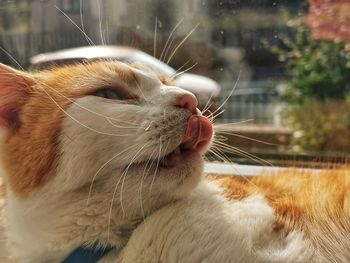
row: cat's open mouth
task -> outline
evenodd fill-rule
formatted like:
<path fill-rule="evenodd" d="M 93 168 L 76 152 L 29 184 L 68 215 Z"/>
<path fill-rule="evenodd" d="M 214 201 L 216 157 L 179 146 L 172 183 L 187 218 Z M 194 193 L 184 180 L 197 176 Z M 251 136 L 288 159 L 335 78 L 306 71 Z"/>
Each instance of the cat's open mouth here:
<path fill-rule="evenodd" d="M 213 132 L 213 128 L 212 124 L 208 118 L 204 116 L 198 115 L 193 115 L 188 119 L 187 129 L 183 135 L 182 142 L 170 153 L 165 156 L 161 161 L 161 165 L 166 168 L 172 168 L 177 166 L 190 158 L 194 155 L 198 154 L 202 154 L 203 149 L 208 145 L 212 136 Z"/>

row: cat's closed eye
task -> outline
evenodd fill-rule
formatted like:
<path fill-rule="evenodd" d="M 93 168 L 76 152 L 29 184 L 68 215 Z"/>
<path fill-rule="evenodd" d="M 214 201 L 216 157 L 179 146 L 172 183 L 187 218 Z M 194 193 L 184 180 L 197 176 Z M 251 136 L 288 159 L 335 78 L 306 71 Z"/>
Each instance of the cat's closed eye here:
<path fill-rule="evenodd" d="M 111 88 L 105 87 L 107 88 L 104 88 L 100 89 L 92 94 L 94 96 L 96 96 L 108 99 L 115 100 L 123 100 L 123 97 L 115 90 Z"/>

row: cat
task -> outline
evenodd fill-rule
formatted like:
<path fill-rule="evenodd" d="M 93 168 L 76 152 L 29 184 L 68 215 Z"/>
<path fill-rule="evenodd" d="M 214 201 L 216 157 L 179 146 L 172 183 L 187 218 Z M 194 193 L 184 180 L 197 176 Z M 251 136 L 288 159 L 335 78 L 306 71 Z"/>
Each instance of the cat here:
<path fill-rule="evenodd" d="M 103 60 L 58 67 L 35 73 L 20 71 L 4 65 L 0 65 L 0 97 L 1 161 L 6 190 L 6 207 L 7 235 L 11 255 L 20 262 L 62 262 L 72 251 L 83 245 L 113 246 L 112 250 L 98 262 L 110 263 L 152 262 L 349 262 L 350 258 L 349 171 L 345 169 L 322 175 L 298 174 L 292 170 L 289 175 L 263 176 L 249 180 L 238 177 L 203 176 L 203 156 L 213 143 L 214 133 L 212 122 L 197 109 L 197 101 L 194 95 L 171 84 L 147 68 L 117 62 Z"/>
<path fill-rule="evenodd" d="M 163 84 L 155 73 L 145 69 L 141 70 L 119 62 L 102 61 L 62 67 L 32 74 L 15 70 L 4 65 L 0 67 L 0 120 L 2 132 L 1 154 L 6 188 L 6 210 L 8 226 L 8 238 L 12 255 L 22 262 L 60 262 L 72 251 L 83 244 L 94 244 L 98 241 L 100 246 L 112 245 L 117 249 L 124 246 L 130 234 L 140 221 L 161 206 L 187 196 L 197 185 L 202 175 L 203 155 L 212 135 L 212 124 L 197 109 L 197 101 L 193 93 Z"/>

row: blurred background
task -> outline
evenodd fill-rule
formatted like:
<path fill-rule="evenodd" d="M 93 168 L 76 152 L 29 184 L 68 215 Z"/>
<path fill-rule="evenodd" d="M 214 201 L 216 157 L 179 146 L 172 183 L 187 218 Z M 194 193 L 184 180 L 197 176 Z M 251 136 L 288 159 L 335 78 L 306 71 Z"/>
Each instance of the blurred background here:
<path fill-rule="evenodd" d="M 214 121 L 222 126 L 217 136 L 225 136 L 226 144 L 247 151 L 248 155 L 233 153 L 232 149 L 212 158 L 221 160 L 226 158 L 233 162 L 259 164 L 259 158 L 280 165 L 320 166 L 322 162 L 347 163 L 350 157 L 350 0 L 281 0 L 277 1 L 265 0 L 102 0 L 0 0 L 0 62 L 14 66 L 32 70 L 37 67 L 31 58 L 36 55 L 76 47 L 95 45 L 112 45 L 134 47 L 163 61 L 174 69 L 174 74 L 191 73 L 205 76 L 215 81 L 220 88 L 214 111 L 221 113 L 219 105 L 224 102 L 223 111 Z M 201 91 L 196 94 L 199 99 L 207 100 L 211 98 L 201 98 Z"/>

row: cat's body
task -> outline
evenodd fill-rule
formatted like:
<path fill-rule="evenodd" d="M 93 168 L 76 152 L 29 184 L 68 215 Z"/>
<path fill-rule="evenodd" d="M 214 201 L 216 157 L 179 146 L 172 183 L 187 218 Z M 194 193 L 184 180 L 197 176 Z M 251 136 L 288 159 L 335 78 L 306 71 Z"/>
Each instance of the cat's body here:
<path fill-rule="evenodd" d="M 261 195 L 255 195 L 239 202 L 231 202 L 224 198 L 220 189 L 205 181 L 191 196 L 161 209 L 149 217 L 133 234 L 126 247 L 120 254 L 120 262 L 124 263 L 159 262 L 233 262 L 237 263 L 278 262 L 311 262 L 308 242 L 304 241 L 301 233 L 292 233 L 288 236 L 281 232 L 276 232 L 273 228 L 275 217 L 272 209 Z"/>
<path fill-rule="evenodd" d="M 203 181 L 195 191 L 188 197 L 160 209 L 148 218 L 134 232 L 127 245 L 120 254 L 118 263 L 159 262 L 232 262 L 236 263 L 277 262 L 312 262 L 316 263 L 335 262 L 350 262 L 350 197 L 347 190 L 350 186 L 350 170 L 329 170 L 318 174 L 290 169 L 290 171 L 273 175 L 263 175 L 247 180 L 237 177 L 229 177 L 217 176 Z"/>
<path fill-rule="evenodd" d="M 84 244 L 111 245 L 115 247 L 101 262 L 298 262 L 346 262 L 350 257 L 347 236 L 349 232 L 349 173 L 344 173 L 335 185 L 341 194 L 334 205 L 326 203 L 333 191 L 326 191 L 320 195 L 320 202 L 302 202 L 308 193 L 326 190 L 331 183 L 331 179 L 320 185 L 293 183 L 291 177 L 283 180 L 275 179 L 245 183 L 235 178 L 203 179 L 203 155 L 210 144 L 212 135 L 212 124 L 196 110 L 197 102 L 193 95 L 181 89 L 163 84 L 154 73 L 116 62 L 102 61 L 58 68 L 35 74 L 22 73 L 0 64 L 0 124 L 3 135 L 1 142 L 1 156 L 6 189 L 7 217 L 9 246 L 13 255 L 21 262 L 60 262 L 76 248 Z M 295 189 L 306 188 L 302 195 L 294 195 Z M 318 217 L 315 210 L 324 208 Z M 324 242 L 336 237 L 336 242 Z M 308 213 L 307 209 L 315 209 L 313 213 Z M 321 225 L 316 224 L 319 217 Z"/>

